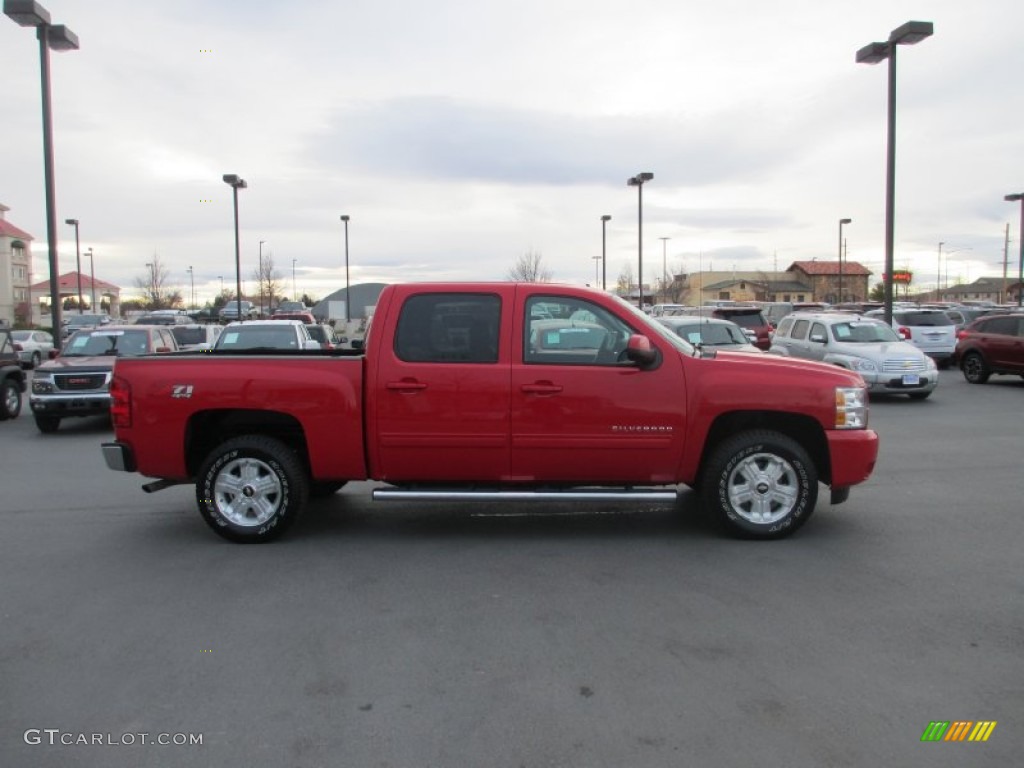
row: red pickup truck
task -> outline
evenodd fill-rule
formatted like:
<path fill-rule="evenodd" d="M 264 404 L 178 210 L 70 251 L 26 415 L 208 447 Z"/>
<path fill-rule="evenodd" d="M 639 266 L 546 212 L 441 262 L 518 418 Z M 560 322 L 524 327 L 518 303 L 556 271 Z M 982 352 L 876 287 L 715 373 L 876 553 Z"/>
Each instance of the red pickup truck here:
<path fill-rule="evenodd" d="M 110 389 L 116 441 L 102 445 L 108 467 L 158 479 L 143 486 L 148 492 L 179 483 L 195 483 L 198 510 L 216 533 L 240 543 L 274 539 L 293 523 L 310 497 L 334 493 L 347 481 L 373 479 L 388 484 L 372 491 L 375 499 L 485 500 L 672 500 L 682 483 L 700 491 L 703 503 L 731 533 L 749 538 L 777 538 L 795 531 L 815 510 L 819 481 L 831 486 L 832 504 L 845 500 L 851 486 L 867 479 L 877 459 L 877 435 L 867 427 L 869 401 L 861 377 L 837 367 L 770 356 L 699 350 L 614 296 L 589 289 L 549 284 L 497 283 L 395 284 L 382 291 L 363 350 L 184 355 L 118 359 Z"/>

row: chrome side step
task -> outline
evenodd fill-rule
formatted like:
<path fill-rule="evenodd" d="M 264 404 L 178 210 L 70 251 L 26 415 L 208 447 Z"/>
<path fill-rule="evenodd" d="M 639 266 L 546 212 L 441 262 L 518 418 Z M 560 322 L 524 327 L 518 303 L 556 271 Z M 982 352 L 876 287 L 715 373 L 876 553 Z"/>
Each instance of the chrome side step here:
<path fill-rule="evenodd" d="M 372 490 L 372 498 L 376 501 L 468 501 L 478 502 L 541 501 L 559 501 L 674 502 L 678 496 L 678 490 L 644 490 L 599 488 L 595 489 L 578 489 L 536 491 L 514 490 L 411 489 L 391 488 L 380 488 Z"/>

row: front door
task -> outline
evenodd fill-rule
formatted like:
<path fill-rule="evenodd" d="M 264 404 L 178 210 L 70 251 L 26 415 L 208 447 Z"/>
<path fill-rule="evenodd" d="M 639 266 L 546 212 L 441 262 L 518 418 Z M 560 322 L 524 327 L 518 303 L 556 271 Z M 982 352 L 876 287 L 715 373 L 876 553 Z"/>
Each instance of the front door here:
<path fill-rule="evenodd" d="M 552 295 L 530 295 L 526 301 L 517 300 L 511 373 L 511 472 L 513 480 L 532 483 L 649 484 L 674 484 L 678 473 L 685 433 L 686 401 L 680 358 L 664 341 L 651 337 L 652 344 L 663 346 L 659 365 L 644 371 L 624 357 L 624 349 L 630 335 L 638 331 L 625 320 L 596 303 L 574 297 Z"/>

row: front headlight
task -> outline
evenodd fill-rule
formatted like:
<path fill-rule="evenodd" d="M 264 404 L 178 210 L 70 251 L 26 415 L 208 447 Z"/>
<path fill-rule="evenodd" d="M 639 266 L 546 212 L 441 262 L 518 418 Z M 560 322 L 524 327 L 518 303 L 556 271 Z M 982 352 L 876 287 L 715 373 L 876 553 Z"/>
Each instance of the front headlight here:
<path fill-rule="evenodd" d="M 840 429 L 861 429 L 866 428 L 868 421 L 868 399 L 866 387 L 836 387 L 835 392 L 835 428 Z"/>
<path fill-rule="evenodd" d="M 873 372 L 877 372 L 877 367 L 874 362 L 867 359 L 859 358 L 850 358 L 850 366 L 853 371 Z"/>
<path fill-rule="evenodd" d="M 927 369 L 931 371 L 937 371 L 937 365 L 935 361 L 932 357 L 926 355 L 925 357 Z"/>
<path fill-rule="evenodd" d="M 48 394 L 53 392 L 54 388 L 52 378 L 50 375 L 41 375 L 37 373 L 33 375 L 32 386 L 32 390 L 33 394 Z"/>

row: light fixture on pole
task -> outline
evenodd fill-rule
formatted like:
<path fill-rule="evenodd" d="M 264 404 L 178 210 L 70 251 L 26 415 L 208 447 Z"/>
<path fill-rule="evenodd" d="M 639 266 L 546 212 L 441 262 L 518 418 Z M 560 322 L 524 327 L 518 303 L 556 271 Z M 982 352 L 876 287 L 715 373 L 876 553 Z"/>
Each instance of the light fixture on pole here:
<path fill-rule="evenodd" d="M 958 252 L 974 250 L 970 247 L 966 247 L 945 251 L 946 261 L 946 266 L 944 274 L 943 287 L 948 289 L 948 276 L 949 256 Z M 941 248 L 945 241 L 939 243 L 940 258 L 941 258 L 942 252 Z"/>
<path fill-rule="evenodd" d="M 1019 261 L 1018 276 L 1017 299 L 1017 306 L 1021 308 L 1024 295 L 1024 193 L 1004 195 L 1004 200 L 1008 202 L 1013 202 L 1020 201 L 1021 205 L 1021 216 L 1020 229 L 1018 234 L 1019 248 Z"/>
<path fill-rule="evenodd" d="M 78 303 L 79 313 L 83 315 L 83 297 L 82 286 L 81 263 L 80 243 L 79 236 L 79 221 L 76 219 L 66 219 L 65 223 L 74 227 L 75 231 L 76 255 L 76 267 L 78 298 Z"/>
<path fill-rule="evenodd" d="M 94 267 L 93 249 L 91 247 L 87 249 L 86 254 L 90 261 L 90 285 L 91 299 L 90 306 L 91 312 L 96 312 L 95 278 Z"/>
<path fill-rule="evenodd" d="M 61 338 L 61 310 L 55 192 L 49 53 L 50 48 L 56 51 L 77 50 L 79 46 L 78 37 L 64 25 L 51 25 L 49 12 L 35 0 L 4 0 L 3 13 L 22 27 L 35 27 L 40 48 L 41 91 L 44 161 L 45 202 L 46 206 L 52 333 L 55 340 Z"/>
<path fill-rule="evenodd" d="M 241 296 L 240 259 L 239 229 L 238 216 L 238 190 L 247 188 L 247 182 L 235 174 L 226 174 L 222 177 L 224 182 L 231 186 L 233 190 L 234 216 L 235 244 L 236 278 L 236 302 L 237 318 L 239 322 L 244 322 L 241 309 Z"/>
<path fill-rule="evenodd" d="M 839 250 L 838 255 L 839 262 L 838 273 L 838 303 L 842 303 L 843 299 L 843 239 L 842 235 L 843 231 L 843 226 L 852 222 L 851 218 L 841 218 L 839 221 L 839 241 L 838 246 Z"/>
<path fill-rule="evenodd" d="M 602 270 L 601 281 L 601 286 L 602 290 L 606 290 L 606 223 L 613 218 L 609 215 L 601 215 L 602 229 L 602 259 L 601 266 Z"/>
<path fill-rule="evenodd" d="M 350 219 L 350 215 L 341 215 L 340 220 L 344 223 L 345 239 L 345 283 L 346 287 L 345 302 L 346 334 L 347 332 L 347 325 L 350 321 L 351 317 L 350 306 L 350 290 L 349 267 L 349 245 L 348 224 Z"/>
<path fill-rule="evenodd" d="M 662 237 L 658 238 L 663 242 L 663 272 L 662 285 L 663 301 L 667 303 L 668 301 L 668 294 L 667 255 L 667 241 L 671 239 L 670 237 Z"/>
<path fill-rule="evenodd" d="M 264 274 L 262 254 L 262 246 L 267 241 L 259 240 L 259 278 L 260 306 L 260 315 L 262 315 L 264 311 L 264 292 L 263 288 L 264 282 Z"/>
<path fill-rule="evenodd" d="M 636 186 L 638 190 L 638 272 L 639 302 L 638 306 L 642 311 L 644 303 L 642 273 L 642 193 L 643 185 L 647 182 L 653 180 L 654 176 L 652 172 L 642 172 L 626 180 L 628 186 Z"/>
<path fill-rule="evenodd" d="M 895 144 L 896 52 L 899 45 L 915 44 L 933 34 L 932 22 L 910 21 L 891 32 L 888 42 L 873 42 L 856 52 L 856 63 L 876 64 L 888 58 L 888 97 L 885 232 L 884 315 L 886 323 L 892 325 L 894 251 Z"/>

